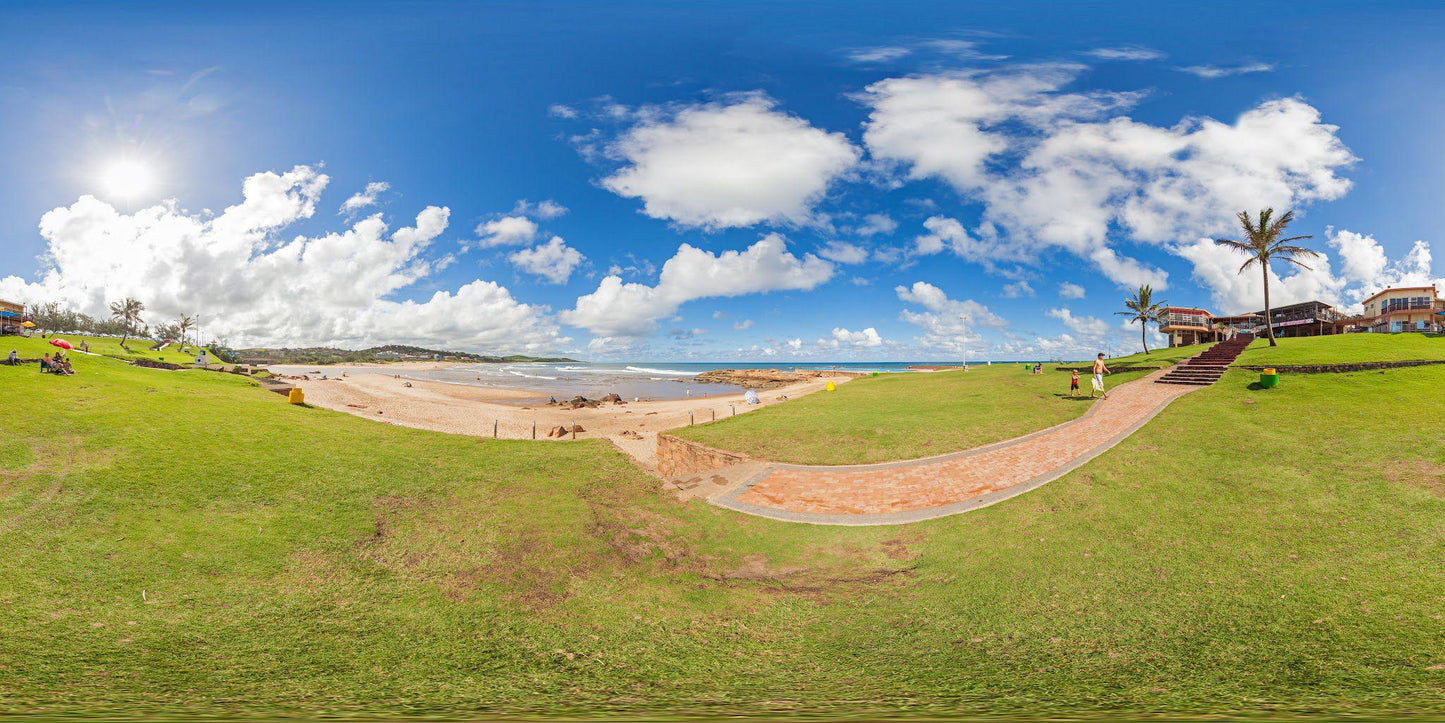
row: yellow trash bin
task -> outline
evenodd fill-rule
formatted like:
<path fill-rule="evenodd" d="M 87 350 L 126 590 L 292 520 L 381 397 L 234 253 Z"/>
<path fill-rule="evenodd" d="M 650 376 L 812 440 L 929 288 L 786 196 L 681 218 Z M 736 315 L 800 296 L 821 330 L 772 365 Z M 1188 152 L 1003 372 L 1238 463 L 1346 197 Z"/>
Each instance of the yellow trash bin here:
<path fill-rule="evenodd" d="M 299 387 L 293 387 L 288 394 L 288 399 L 291 404 L 304 404 L 304 391 Z"/>
<path fill-rule="evenodd" d="M 831 392 L 835 391 L 836 387 L 834 382 L 830 381 L 825 384 L 825 391 Z"/>

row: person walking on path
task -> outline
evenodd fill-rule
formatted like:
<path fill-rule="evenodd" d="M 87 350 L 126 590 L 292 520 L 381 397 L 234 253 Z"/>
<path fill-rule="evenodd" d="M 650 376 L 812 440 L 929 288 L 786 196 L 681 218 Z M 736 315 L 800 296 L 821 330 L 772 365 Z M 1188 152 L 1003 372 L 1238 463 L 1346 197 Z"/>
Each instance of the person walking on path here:
<path fill-rule="evenodd" d="M 1094 398 L 1096 394 L 1102 393 L 1104 399 L 1108 400 L 1108 395 L 1105 389 L 1103 380 L 1104 374 L 1112 374 L 1105 364 L 1103 353 L 1099 353 L 1096 358 L 1093 365 L 1093 370 L 1091 398 Z"/>

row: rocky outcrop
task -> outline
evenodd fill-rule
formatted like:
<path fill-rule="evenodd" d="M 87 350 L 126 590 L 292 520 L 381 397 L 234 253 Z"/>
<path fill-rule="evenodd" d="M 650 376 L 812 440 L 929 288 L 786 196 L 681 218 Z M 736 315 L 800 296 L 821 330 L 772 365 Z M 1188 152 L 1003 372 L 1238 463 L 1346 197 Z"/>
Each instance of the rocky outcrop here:
<path fill-rule="evenodd" d="M 586 408 L 596 408 L 605 403 L 610 403 L 615 406 L 626 405 L 625 401 L 616 393 L 611 393 L 598 400 L 588 399 L 580 395 L 574 396 L 571 400 L 558 401 L 554 399 L 548 402 L 547 406 L 555 406 L 561 409 L 572 410 Z"/>
<path fill-rule="evenodd" d="M 697 383 L 709 383 L 728 384 L 753 389 L 773 389 L 815 379 L 862 376 L 860 373 L 810 370 L 800 370 L 788 371 L 777 369 L 729 369 L 704 372 L 694 377 Z"/>
<path fill-rule="evenodd" d="M 570 436 L 575 439 L 577 434 L 586 431 L 581 425 L 574 424 L 569 426 L 561 425 L 553 426 L 545 436 L 549 438 L 561 439 Z"/>

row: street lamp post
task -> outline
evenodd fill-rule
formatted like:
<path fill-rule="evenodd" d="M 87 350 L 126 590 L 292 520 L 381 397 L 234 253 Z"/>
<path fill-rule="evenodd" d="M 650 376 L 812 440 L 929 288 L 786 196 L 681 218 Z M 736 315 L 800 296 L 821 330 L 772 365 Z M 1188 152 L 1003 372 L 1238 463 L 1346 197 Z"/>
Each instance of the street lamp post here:
<path fill-rule="evenodd" d="M 962 340 L 961 338 L 962 361 L 963 371 L 967 372 L 968 370 L 966 351 L 966 331 L 967 315 L 961 315 L 962 327 Z"/>

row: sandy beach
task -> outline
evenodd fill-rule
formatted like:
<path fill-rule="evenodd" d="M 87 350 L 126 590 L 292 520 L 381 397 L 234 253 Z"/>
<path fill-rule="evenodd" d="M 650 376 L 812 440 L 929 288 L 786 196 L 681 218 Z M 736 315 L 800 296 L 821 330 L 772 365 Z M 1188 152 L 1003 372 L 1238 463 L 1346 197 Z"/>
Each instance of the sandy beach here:
<path fill-rule="evenodd" d="M 584 431 L 577 434 L 577 439 L 608 439 L 650 471 L 656 471 L 656 437 L 659 431 L 688 425 L 690 417 L 701 423 L 768 406 L 823 389 L 828 381 L 845 384 L 847 377 L 815 379 L 759 393 L 762 405 L 748 406 L 741 393 L 697 398 L 605 404 L 599 407 L 567 410 L 545 405 L 532 407 L 517 406 L 514 400 L 537 398 L 538 392 L 522 389 L 500 389 L 415 380 L 403 380 L 381 374 L 360 374 L 341 378 L 295 380 L 309 404 L 391 424 L 465 435 L 491 437 L 495 420 L 499 439 L 532 439 L 534 422 L 538 441 L 548 441 L 545 435 L 554 426 L 580 425 Z"/>

